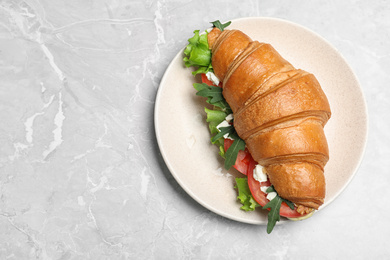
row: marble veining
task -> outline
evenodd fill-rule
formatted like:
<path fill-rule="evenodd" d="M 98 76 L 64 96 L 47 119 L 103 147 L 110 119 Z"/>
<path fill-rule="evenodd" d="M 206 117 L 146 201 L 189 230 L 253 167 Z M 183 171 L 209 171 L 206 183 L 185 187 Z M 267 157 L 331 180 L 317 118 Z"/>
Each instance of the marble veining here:
<path fill-rule="evenodd" d="M 390 254 L 387 242 L 390 237 L 389 208 L 385 205 L 390 193 L 387 188 L 390 178 L 388 173 L 390 152 L 389 83 L 390 51 L 388 41 L 390 30 L 390 8 L 386 1 L 347 0 L 343 1 L 294 1 L 282 0 L 244 1 L 108 0 L 89 1 L 33 0 L 1 0 L 0 6 L 0 259 L 252 259 L 262 257 L 266 259 L 366 259 L 371 258 L 386 259 Z M 266 234 L 265 227 L 239 223 L 214 214 L 193 200 L 172 177 L 159 152 L 154 130 L 153 113 L 155 99 L 162 76 L 173 57 L 182 49 L 195 29 L 206 29 L 216 19 L 224 21 L 247 16 L 267 16 L 285 19 L 302 25 L 320 34 L 339 50 L 353 68 L 361 83 L 367 102 L 370 121 L 370 132 L 365 157 L 355 178 L 338 199 L 314 217 L 303 222 L 293 222 L 277 227 L 270 236 Z M 196 141 L 190 138 L 184 141 L 190 147 Z"/>

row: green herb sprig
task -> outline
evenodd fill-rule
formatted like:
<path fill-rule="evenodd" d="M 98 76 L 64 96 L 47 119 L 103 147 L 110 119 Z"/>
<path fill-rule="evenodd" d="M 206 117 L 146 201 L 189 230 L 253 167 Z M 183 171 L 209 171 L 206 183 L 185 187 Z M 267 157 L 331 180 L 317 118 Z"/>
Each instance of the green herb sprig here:
<path fill-rule="evenodd" d="M 277 194 L 275 198 L 274 198 L 266 204 L 263 208 L 264 209 L 269 209 L 268 217 L 267 232 L 269 234 L 271 233 L 273 229 L 276 224 L 276 222 L 280 221 L 280 210 L 282 202 L 284 202 L 292 209 L 294 209 L 294 204 L 291 202 L 282 198 Z M 272 192 L 276 192 L 273 186 L 271 186 L 265 191 L 268 193 Z"/>
<path fill-rule="evenodd" d="M 230 136 L 234 140 L 232 144 L 226 152 L 225 157 L 225 161 L 224 166 L 226 170 L 230 169 L 235 163 L 237 159 L 238 154 L 240 150 L 245 150 L 246 145 L 244 141 L 238 136 L 233 127 L 234 132 L 230 133 L 229 134 L 229 138 Z"/>
<path fill-rule="evenodd" d="M 197 91 L 196 95 L 200 96 L 205 97 L 207 98 L 206 102 L 225 111 L 226 111 L 227 114 L 231 113 L 232 111 L 229 105 L 224 98 L 222 94 L 222 88 L 214 86 L 210 86 L 205 83 L 194 83 L 194 87 Z"/>
<path fill-rule="evenodd" d="M 231 21 L 227 22 L 228 23 L 222 24 L 219 20 L 215 20 L 217 21 L 211 22 L 212 23 L 214 27 L 216 27 L 221 31 L 222 31 L 231 24 Z"/>

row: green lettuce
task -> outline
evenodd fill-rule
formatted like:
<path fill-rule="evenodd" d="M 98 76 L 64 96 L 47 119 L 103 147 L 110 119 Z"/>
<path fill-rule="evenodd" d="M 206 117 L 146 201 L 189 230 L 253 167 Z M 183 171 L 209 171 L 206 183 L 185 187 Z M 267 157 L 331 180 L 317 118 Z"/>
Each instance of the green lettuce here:
<path fill-rule="evenodd" d="M 211 142 L 219 147 L 219 153 L 222 158 L 225 158 L 224 142 L 224 138 L 223 137 L 215 139 L 215 135 L 219 133 L 219 131 L 217 127 L 221 122 L 225 120 L 226 116 L 228 115 L 226 111 L 224 111 L 216 109 L 211 109 L 205 108 L 205 111 L 207 115 L 206 121 L 208 122 L 209 126 L 210 133 L 214 136 L 211 137 Z"/>
<path fill-rule="evenodd" d="M 212 54 L 208 44 L 208 32 L 206 31 L 201 35 L 199 30 L 195 30 L 192 38 L 188 39 L 189 44 L 185 47 L 184 53 L 185 57 L 183 59 L 186 67 L 195 67 L 198 69 L 191 73 L 194 75 L 200 74 L 202 73 L 213 72 L 213 70 L 211 62 L 211 58 Z M 218 28 L 222 31 L 232 23 L 230 21 L 224 24 L 223 24 L 218 20 L 210 23 L 214 26 Z"/>
<path fill-rule="evenodd" d="M 207 36 L 208 34 L 207 30 L 204 34 L 199 35 L 199 30 L 195 30 L 192 38 L 188 39 L 189 44 L 186 47 L 184 51 L 185 56 L 183 59 L 186 67 L 197 67 L 197 70 L 192 73 L 194 75 L 202 73 L 206 73 L 212 71 L 211 58 L 211 51 L 209 48 Z"/>
<path fill-rule="evenodd" d="M 217 128 L 218 125 L 225 120 L 226 116 L 228 115 L 225 111 L 217 110 L 205 108 L 206 116 L 207 114 L 206 120 L 209 124 L 209 129 L 211 134 L 218 134 L 219 132 L 219 130 Z"/>
<path fill-rule="evenodd" d="M 260 206 L 254 199 L 250 191 L 248 184 L 247 178 L 237 178 L 235 179 L 236 183 L 235 187 L 238 191 L 238 195 L 237 199 L 239 200 L 242 205 L 240 209 L 247 211 L 254 211 L 256 207 Z"/>

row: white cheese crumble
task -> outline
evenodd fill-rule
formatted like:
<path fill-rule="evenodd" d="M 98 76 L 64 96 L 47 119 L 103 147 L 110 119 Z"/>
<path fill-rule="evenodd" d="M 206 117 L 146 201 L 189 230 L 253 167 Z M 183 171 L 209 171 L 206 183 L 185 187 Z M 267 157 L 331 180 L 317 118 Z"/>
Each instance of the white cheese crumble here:
<path fill-rule="evenodd" d="M 254 179 L 260 182 L 266 182 L 268 180 L 267 176 L 264 171 L 264 167 L 263 167 L 259 164 L 257 164 L 253 172 L 253 175 Z"/>
<path fill-rule="evenodd" d="M 261 186 L 260 189 L 262 192 L 266 193 L 268 192 L 266 192 L 269 187 L 270 186 Z"/>
<path fill-rule="evenodd" d="M 267 194 L 267 199 L 270 201 L 277 196 L 277 193 L 275 192 L 271 192 Z"/>
<path fill-rule="evenodd" d="M 207 72 L 206 75 L 207 79 L 211 81 L 217 86 L 218 86 L 220 81 L 219 80 L 213 72 Z"/>
<path fill-rule="evenodd" d="M 233 119 L 233 114 L 230 114 L 226 116 L 225 120 L 229 122 L 231 122 Z"/>

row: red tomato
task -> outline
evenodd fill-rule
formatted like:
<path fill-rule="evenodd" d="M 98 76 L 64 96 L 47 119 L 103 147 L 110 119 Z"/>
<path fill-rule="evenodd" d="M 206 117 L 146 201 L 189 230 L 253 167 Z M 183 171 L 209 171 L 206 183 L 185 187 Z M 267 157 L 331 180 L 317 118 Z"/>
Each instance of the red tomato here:
<path fill-rule="evenodd" d="M 253 170 L 254 170 L 257 163 L 253 160 L 249 166 L 248 173 L 248 185 L 253 197 L 256 201 L 258 203 L 262 206 L 265 206 L 268 202 L 269 201 L 266 197 L 266 193 L 262 192 L 260 189 L 261 186 L 269 186 L 271 185 L 269 181 L 260 183 L 253 178 Z"/>
<path fill-rule="evenodd" d="M 205 83 L 210 86 L 213 85 L 215 86 L 215 84 L 207 78 L 206 74 L 202 73 L 201 76 L 202 83 Z"/>
<path fill-rule="evenodd" d="M 270 186 L 271 184 L 268 179 L 267 182 L 259 182 L 253 178 L 253 170 L 256 166 L 256 162 L 253 164 L 252 162 L 248 170 L 248 185 L 252 194 L 253 197 L 261 206 L 265 206 L 269 201 L 266 197 L 267 194 L 261 191 L 260 188 L 262 186 Z M 296 211 L 297 207 L 293 210 L 284 202 L 283 201 L 280 210 L 280 216 L 291 218 L 297 218 L 303 216 L 307 214 L 302 215 Z"/>
<path fill-rule="evenodd" d="M 238 151 L 237 159 L 234 166 L 233 167 L 243 174 L 246 175 L 247 175 L 248 171 L 248 168 L 251 161 L 254 161 L 247 148 L 243 151 L 243 150 Z M 231 145 L 232 145 L 233 141 L 234 140 L 228 139 L 224 139 L 224 148 L 226 152 Z"/>
<path fill-rule="evenodd" d="M 202 83 L 206 83 L 207 85 L 212 86 L 222 87 L 222 82 L 220 82 L 218 86 L 216 85 L 211 81 L 207 78 L 206 74 L 202 73 L 201 76 Z"/>

